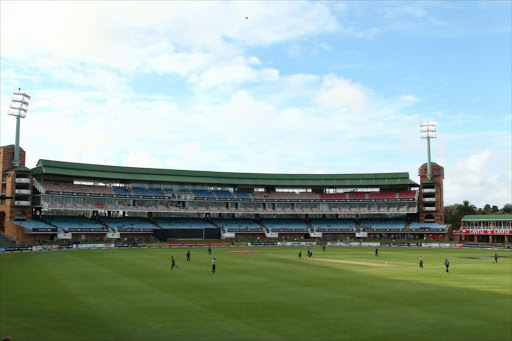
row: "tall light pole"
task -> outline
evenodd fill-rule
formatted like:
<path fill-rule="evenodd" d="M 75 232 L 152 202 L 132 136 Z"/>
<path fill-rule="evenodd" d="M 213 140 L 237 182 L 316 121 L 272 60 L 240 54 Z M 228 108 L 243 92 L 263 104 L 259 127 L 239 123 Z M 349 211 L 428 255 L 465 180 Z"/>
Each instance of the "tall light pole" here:
<path fill-rule="evenodd" d="M 20 165 L 19 151 L 20 129 L 20 118 L 25 118 L 28 110 L 28 107 L 31 96 L 25 93 L 21 92 L 20 87 L 17 92 L 15 91 L 11 99 L 11 103 L 9 108 L 8 115 L 15 116 L 17 121 L 16 122 L 16 130 L 15 151 L 14 158 L 12 164 L 16 167 Z"/>
<path fill-rule="evenodd" d="M 427 178 L 430 179 L 432 178 L 431 164 L 431 160 L 430 139 L 432 138 L 436 138 L 437 136 L 437 122 L 425 122 L 420 124 L 421 139 L 426 139 L 427 141 L 428 160 L 427 165 Z"/>

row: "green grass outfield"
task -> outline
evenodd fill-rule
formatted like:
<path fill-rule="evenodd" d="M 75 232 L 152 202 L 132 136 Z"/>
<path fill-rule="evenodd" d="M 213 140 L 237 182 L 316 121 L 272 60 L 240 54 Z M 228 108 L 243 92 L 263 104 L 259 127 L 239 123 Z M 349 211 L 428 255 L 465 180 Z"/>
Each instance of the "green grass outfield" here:
<path fill-rule="evenodd" d="M 388 261 L 388 267 L 308 260 L 304 247 L 301 261 L 297 256 L 298 247 L 254 247 L 250 248 L 213 248 L 213 256 L 217 258 L 217 274 L 211 274 L 211 259 L 206 248 L 191 248 L 192 262 L 185 262 L 187 248 L 155 249 L 78 250 L 4 254 L 0 255 L 0 337 L 9 336 L 15 341 L 28 340 L 386 340 L 512 340 L 512 251 L 499 249 L 499 264 L 493 264 L 491 259 L 473 259 L 493 256 L 494 250 L 399 248 L 379 247 L 379 257 L 374 257 L 374 248 L 328 247 L 324 254 L 320 247 L 314 247 L 314 258 L 350 261 L 383 265 Z M 257 254 L 240 254 L 223 251 L 248 250 L 262 252 Z M 169 271 L 171 255 L 175 257 L 179 269 Z M 445 257 L 451 262 L 450 273 L 446 275 L 443 264 Z M 424 270 L 418 267 L 419 254 L 424 258 Z"/>

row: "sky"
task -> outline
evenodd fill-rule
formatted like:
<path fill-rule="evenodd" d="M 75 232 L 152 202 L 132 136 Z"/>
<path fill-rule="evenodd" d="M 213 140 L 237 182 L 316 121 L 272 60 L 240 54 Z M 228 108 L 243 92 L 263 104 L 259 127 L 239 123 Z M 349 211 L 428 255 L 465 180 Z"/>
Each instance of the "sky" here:
<path fill-rule="evenodd" d="M 27 117 L 21 121 L 21 145 L 27 153 L 27 167 L 34 167 L 39 159 L 139 167 L 242 172 L 340 174 L 356 173 L 409 172 L 410 178 L 419 183 L 418 169 L 427 159 L 426 140 L 420 139 L 420 122 L 438 122 L 437 138 L 431 140 L 432 160 L 445 168 L 444 190 L 445 206 L 468 200 L 479 207 L 512 203 L 512 140 L 511 1 L 415 1 L 336 1 L 320 2 L 281 1 L 191 2 L 169 1 L 150 2 L 94 1 L 0 1 L 0 55 L 1 125 L 0 146 L 15 143 L 15 118 L 7 115 L 12 92 L 20 88 L 32 96 Z"/>

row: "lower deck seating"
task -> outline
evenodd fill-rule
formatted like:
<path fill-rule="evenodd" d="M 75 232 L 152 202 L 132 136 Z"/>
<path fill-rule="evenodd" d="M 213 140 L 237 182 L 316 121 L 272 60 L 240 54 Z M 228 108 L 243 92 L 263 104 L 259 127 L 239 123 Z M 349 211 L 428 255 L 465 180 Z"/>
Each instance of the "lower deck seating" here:
<path fill-rule="evenodd" d="M 51 215 L 47 216 L 41 216 L 42 221 L 46 222 L 66 231 L 78 230 L 76 229 L 83 230 L 91 229 L 98 230 L 106 230 L 105 226 L 84 216 L 66 216 Z"/>
<path fill-rule="evenodd" d="M 426 223 L 412 222 L 409 227 L 411 230 L 420 231 L 422 230 L 436 232 L 443 232 L 447 230 L 448 225 L 444 224 L 432 223 Z"/>
<path fill-rule="evenodd" d="M 263 232 L 263 228 L 259 224 L 254 221 L 250 219 L 212 219 L 213 222 L 218 226 L 222 228 L 228 232 Z"/>
<path fill-rule="evenodd" d="M 275 218 L 273 219 L 261 219 L 261 223 L 266 227 L 272 232 L 308 232 L 307 226 L 305 222 L 299 219 L 295 219 L 289 218 L 291 219 L 281 218 Z"/>
<path fill-rule="evenodd" d="M 46 229 L 50 228 L 54 228 L 56 227 L 52 226 L 45 222 L 37 220 L 34 220 L 30 221 L 13 221 L 14 224 L 25 227 L 26 230 L 31 231 L 34 229 L 38 229 L 42 228 Z"/>
<path fill-rule="evenodd" d="M 356 232 L 355 223 L 350 219 L 311 219 L 310 224 L 314 228 L 315 232 Z"/>
<path fill-rule="evenodd" d="M 405 221 L 401 220 L 391 219 L 384 219 L 380 220 L 376 219 L 365 219 L 360 222 L 360 226 L 364 231 L 368 231 L 391 230 L 400 231 L 405 228 Z"/>
<path fill-rule="evenodd" d="M 101 221 L 111 228 L 119 231 L 119 229 L 127 230 L 134 229 L 154 230 L 156 227 L 152 223 L 141 217 L 121 217 L 117 218 L 109 217 L 104 217 L 100 218 L 100 222 Z"/>

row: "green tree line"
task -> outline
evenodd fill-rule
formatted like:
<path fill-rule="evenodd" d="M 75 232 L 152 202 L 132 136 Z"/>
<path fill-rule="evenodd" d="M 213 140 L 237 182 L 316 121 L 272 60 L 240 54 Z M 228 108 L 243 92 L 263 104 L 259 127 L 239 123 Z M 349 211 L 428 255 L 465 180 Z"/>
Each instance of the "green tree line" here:
<path fill-rule="evenodd" d="M 486 204 L 483 209 L 478 209 L 475 205 L 471 204 L 468 200 L 464 200 L 461 204 L 456 204 L 445 207 L 445 222 L 452 225 L 454 230 L 460 229 L 461 223 L 461 219 L 466 215 L 477 215 L 500 214 L 508 214 L 512 213 L 512 204 L 506 204 L 501 210 L 495 205 Z"/>

